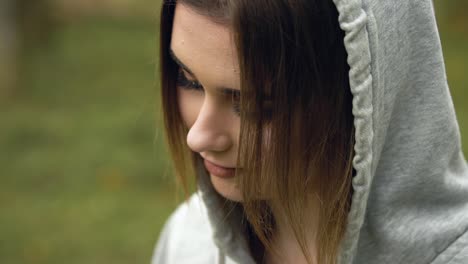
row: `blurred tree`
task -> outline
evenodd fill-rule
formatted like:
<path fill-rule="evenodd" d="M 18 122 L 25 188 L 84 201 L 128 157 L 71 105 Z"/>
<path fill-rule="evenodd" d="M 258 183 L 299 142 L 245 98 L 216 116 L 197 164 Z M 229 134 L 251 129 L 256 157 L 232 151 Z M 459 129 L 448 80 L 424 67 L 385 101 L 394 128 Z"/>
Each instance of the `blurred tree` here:
<path fill-rule="evenodd" d="M 48 0 L 13 0 L 16 4 L 16 17 L 18 28 L 19 43 L 22 50 L 32 49 L 36 47 L 46 45 L 50 40 L 55 29 L 56 29 L 58 22 L 55 18 L 55 9 L 53 4 Z"/>
<path fill-rule="evenodd" d="M 14 0 L 2 0 L 0 3 L 0 103 L 3 103 L 10 95 L 16 85 L 17 77 L 17 41 L 16 26 L 14 12 Z"/>
<path fill-rule="evenodd" d="M 57 21 L 54 17 L 54 8 L 48 0 L 1 0 L 0 3 L 0 102 L 5 102 L 16 93 L 21 85 L 21 78 L 19 74 L 21 71 L 21 63 L 23 60 L 23 55 L 29 50 L 49 44 L 53 32 L 57 26 Z"/>

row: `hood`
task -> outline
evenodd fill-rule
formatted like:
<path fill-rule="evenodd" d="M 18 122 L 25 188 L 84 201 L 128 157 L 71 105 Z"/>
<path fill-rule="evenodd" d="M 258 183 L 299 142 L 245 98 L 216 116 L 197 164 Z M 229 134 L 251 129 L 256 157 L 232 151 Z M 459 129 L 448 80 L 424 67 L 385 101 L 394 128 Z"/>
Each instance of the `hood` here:
<path fill-rule="evenodd" d="M 356 140 L 353 166 L 356 171 L 352 184 L 354 190 L 347 228 L 339 255 L 339 264 L 358 263 L 445 263 L 457 253 L 468 254 L 468 227 L 468 167 L 462 152 L 459 128 L 447 82 L 441 46 L 431 0 L 405 1 L 371 0 L 333 0 L 339 12 L 339 25 L 345 32 L 344 44 L 348 53 L 349 73 Z M 213 188 L 204 170 L 200 169 L 199 189 L 203 200 L 207 207 L 215 242 L 222 252 L 238 263 L 255 263 L 249 255 L 244 237 L 240 235 L 240 212 L 235 210 L 227 216 L 219 208 L 220 197 Z M 229 220 L 227 226 L 223 219 Z"/>

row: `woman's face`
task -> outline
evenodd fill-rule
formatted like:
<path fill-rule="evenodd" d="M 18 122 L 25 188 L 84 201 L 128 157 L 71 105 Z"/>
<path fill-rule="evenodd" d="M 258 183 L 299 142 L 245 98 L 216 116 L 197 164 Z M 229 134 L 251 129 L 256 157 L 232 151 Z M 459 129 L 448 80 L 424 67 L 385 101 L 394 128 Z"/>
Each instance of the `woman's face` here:
<path fill-rule="evenodd" d="M 235 45 L 231 37 L 231 32 L 228 27 L 212 22 L 209 18 L 202 15 L 182 4 L 176 4 L 171 43 L 171 52 L 174 60 L 181 66 L 177 83 L 179 106 L 184 123 L 189 129 L 187 137 L 187 143 L 190 149 L 201 156 L 210 175 L 211 182 L 218 193 L 228 199 L 236 201 L 242 201 L 240 192 L 236 184 L 236 180 L 233 174 L 235 168 L 238 149 L 240 122 L 239 113 L 239 102 L 240 84 L 239 69 Z"/>

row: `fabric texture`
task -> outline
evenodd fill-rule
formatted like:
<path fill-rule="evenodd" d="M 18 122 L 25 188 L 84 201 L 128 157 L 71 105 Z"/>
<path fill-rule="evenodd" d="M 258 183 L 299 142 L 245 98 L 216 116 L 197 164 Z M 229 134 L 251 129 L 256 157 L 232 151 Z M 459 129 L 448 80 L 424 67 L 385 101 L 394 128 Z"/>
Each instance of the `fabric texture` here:
<path fill-rule="evenodd" d="M 333 0 L 339 12 L 340 27 L 345 31 L 344 43 L 348 54 L 350 85 L 353 96 L 353 110 L 356 142 L 353 163 L 356 174 L 352 183 L 354 191 L 347 229 L 339 255 L 339 264 L 407 263 L 418 264 L 468 264 L 468 166 L 462 152 L 459 128 L 447 82 L 441 46 L 431 0 L 405 1 L 371 0 Z M 190 201 L 179 206 L 166 224 L 160 236 L 153 258 L 153 264 L 178 263 L 255 263 L 248 251 L 245 239 L 240 232 L 240 212 L 235 210 L 227 216 L 220 210 L 221 200 L 209 181 L 208 176 L 200 169 L 199 191 L 191 197 Z"/>

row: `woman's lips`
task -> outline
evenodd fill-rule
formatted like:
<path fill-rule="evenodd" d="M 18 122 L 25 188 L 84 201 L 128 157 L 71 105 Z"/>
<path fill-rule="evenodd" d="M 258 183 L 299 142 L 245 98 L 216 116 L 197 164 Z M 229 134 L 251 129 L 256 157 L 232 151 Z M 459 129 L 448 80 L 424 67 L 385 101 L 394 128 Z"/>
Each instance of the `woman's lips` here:
<path fill-rule="evenodd" d="M 230 178 L 235 176 L 235 168 L 228 168 L 219 166 L 205 159 L 204 158 L 204 163 L 205 167 L 209 172 L 211 174 L 218 177 L 225 178 Z"/>

